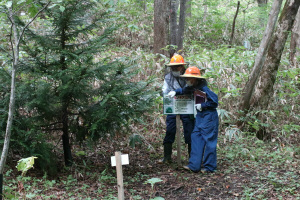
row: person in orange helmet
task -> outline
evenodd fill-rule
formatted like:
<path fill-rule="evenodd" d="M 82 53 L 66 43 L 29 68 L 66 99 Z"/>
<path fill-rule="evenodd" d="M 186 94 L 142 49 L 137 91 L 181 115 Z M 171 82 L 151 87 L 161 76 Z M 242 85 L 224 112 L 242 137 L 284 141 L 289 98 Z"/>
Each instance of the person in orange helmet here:
<path fill-rule="evenodd" d="M 170 68 L 170 72 L 165 76 L 164 83 L 162 90 L 164 94 L 168 94 L 169 92 L 185 86 L 186 84 L 185 78 L 180 77 L 180 75 L 184 74 L 185 70 L 185 66 L 186 64 L 182 56 L 178 54 L 174 54 L 170 62 L 167 66 L 171 67 Z M 159 163 L 168 163 L 172 162 L 171 158 L 172 152 L 172 144 L 174 143 L 176 132 L 176 115 L 172 114 L 167 116 L 166 121 L 166 134 L 163 141 L 164 151 L 164 157 L 157 162 Z M 188 144 L 188 152 L 190 155 L 191 143 L 191 133 L 194 127 L 194 118 L 190 115 L 184 114 L 179 116 L 183 124 L 185 143 Z"/>
<path fill-rule="evenodd" d="M 185 74 L 180 76 L 186 79 L 187 86 L 182 88 L 177 89 L 168 93 L 169 97 L 174 97 L 175 95 L 190 94 L 197 94 L 198 90 L 205 93 L 206 98 L 200 102 L 200 101 L 195 103 L 195 107 L 197 111 L 195 126 L 193 131 L 191 135 L 191 153 L 188 165 L 183 167 L 185 169 L 190 170 L 194 172 L 212 172 L 216 170 L 217 164 L 217 154 L 216 149 L 217 145 L 218 131 L 219 121 L 218 114 L 216 109 L 218 105 L 218 96 L 212 91 L 207 87 L 207 83 L 205 77 L 201 75 L 200 70 L 196 67 L 189 67 L 185 72 Z M 203 168 L 200 167 L 203 165 Z"/>

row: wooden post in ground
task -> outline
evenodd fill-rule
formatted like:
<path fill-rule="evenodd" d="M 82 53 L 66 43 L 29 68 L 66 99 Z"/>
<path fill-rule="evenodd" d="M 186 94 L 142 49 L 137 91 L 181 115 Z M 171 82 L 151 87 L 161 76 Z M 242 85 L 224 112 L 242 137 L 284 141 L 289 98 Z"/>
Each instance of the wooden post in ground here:
<path fill-rule="evenodd" d="M 121 153 L 122 152 L 119 151 L 115 152 L 116 164 L 117 179 L 118 193 L 118 200 L 122 200 L 126 199 L 124 197 L 124 192 L 123 179 L 122 166 Z"/>
<path fill-rule="evenodd" d="M 178 167 L 181 167 L 182 166 L 181 161 L 181 141 L 180 126 L 180 115 L 177 114 L 176 117 L 176 133 L 177 149 L 177 161 Z"/>

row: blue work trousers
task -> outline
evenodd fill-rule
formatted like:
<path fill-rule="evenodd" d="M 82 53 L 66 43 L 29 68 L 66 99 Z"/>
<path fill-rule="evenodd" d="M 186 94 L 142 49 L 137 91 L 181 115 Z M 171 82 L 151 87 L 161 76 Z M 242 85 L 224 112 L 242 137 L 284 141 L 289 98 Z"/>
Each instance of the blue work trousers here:
<path fill-rule="evenodd" d="M 166 122 L 167 127 L 166 128 L 166 135 L 164 139 L 163 144 L 168 143 L 173 143 L 175 139 L 176 131 L 176 115 L 167 115 Z M 183 125 L 185 142 L 186 144 L 190 144 L 191 142 L 191 134 L 194 128 L 194 119 L 190 115 L 184 114 L 179 116 L 181 120 Z"/>
<path fill-rule="evenodd" d="M 207 111 L 198 112 L 196 118 L 196 122 L 195 127 L 191 135 L 191 141 L 192 139 L 191 148 L 191 154 L 188 166 L 192 171 L 197 172 L 201 170 L 201 166 L 203 163 L 204 170 L 211 171 L 216 170 L 217 164 L 217 154 L 216 150 L 217 146 L 218 131 L 218 127 L 219 123 L 217 111 L 211 111 L 207 110 Z"/>

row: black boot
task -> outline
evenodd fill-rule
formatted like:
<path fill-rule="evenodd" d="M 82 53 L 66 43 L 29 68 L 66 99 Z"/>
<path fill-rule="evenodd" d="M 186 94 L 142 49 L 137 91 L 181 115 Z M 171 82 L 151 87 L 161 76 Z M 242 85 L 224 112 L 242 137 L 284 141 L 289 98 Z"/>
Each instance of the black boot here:
<path fill-rule="evenodd" d="M 188 153 L 190 159 L 191 151 L 191 144 L 188 144 Z"/>
<path fill-rule="evenodd" d="M 164 158 L 159 160 L 158 163 L 162 164 L 163 163 L 171 163 L 172 161 L 171 157 L 172 153 L 172 143 L 165 143 L 164 146 Z"/>

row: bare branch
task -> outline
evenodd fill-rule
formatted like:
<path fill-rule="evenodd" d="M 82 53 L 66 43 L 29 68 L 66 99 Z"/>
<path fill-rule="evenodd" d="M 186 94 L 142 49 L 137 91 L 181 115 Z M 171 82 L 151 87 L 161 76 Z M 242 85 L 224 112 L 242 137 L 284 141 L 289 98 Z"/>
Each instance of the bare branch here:
<path fill-rule="evenodd" d="M 50 0 L 42 9 L 37 12 L 39 13 L 35 13 L 37 14 L 31 19 L 31 21 L 26 24 L 21 33 L 18 40 L 17 45 L 18 47 L 20 43 L 20 41 L 24 33 L 27 28 L 38 16 L 44 9 L 46 9 L 51 2 Z"/>

